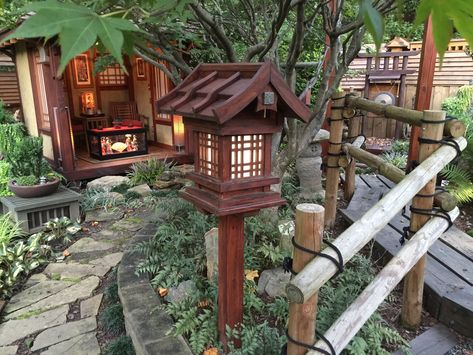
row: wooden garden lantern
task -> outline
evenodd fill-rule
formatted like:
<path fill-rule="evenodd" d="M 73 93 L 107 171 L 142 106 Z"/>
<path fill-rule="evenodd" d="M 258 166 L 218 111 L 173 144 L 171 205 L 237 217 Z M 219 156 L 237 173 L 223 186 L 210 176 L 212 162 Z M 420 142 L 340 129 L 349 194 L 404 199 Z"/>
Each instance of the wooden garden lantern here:
<path fill-rule="evenodd" d="M 158 112 L 183 116 L 186 129 L 190 132 L 189 150 L 193 152 L 195 169 L 187 178 L 195 182 L 195 186 L 186 188 L 181 194 L 183 198 L 192 202 L 201 210 L 219 217 L 218 268 L 219 335 L 225 345 L 225 325 L 233 327 L 243 321 L 243 287 L 244 269 L 243 260 L 244 238 L 244 216 L 257 213 L 261 209 L 285 204 L 279 193 L 271 191 L 270 186 L 279 182 L 279 178 L 271 176 L 271 143 L 273 134 L 281 131 L 284 117 L 300 119 L 305 122 L 309 121 L 310 111 L 292 92 L 273 64 L 266 62 L 262 63 L 224 64 L 201 64 L 178 86 L 167 95 L 157 101 Z"/>

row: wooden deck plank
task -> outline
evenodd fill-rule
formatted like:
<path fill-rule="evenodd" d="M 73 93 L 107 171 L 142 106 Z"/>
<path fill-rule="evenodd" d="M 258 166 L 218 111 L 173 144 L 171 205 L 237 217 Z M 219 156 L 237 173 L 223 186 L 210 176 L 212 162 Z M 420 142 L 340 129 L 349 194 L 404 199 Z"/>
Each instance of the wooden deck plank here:
<path fill-rule="evenodd" d="M 426 268 L 425 281 L 424 303 L 426 308 L 433 316 L 467 336 L 473 336 L 473 239 L 453 226 L 429 249 Z M 376 203 L 385 195 L 394 184 L 385 178 L 372 175 L 362 175 L 356 182 L 355 192 L 347 208 L 339 211 L 350 224 L 359 219 Z M 408 207 L 405 213 L 401 212 L 391 220 L 389 224 L 378 233 L 374 239 L 377 245 L 391 255 L 395 255 L 400 248 L 400 239 L 404 227 L 409 226 L 410 220 Z"/>
<path fill-rule="evenodd" d="M 443 355 L 446 353 L 456 345 L 456 336 L 448 328 L 441 324 L 437 324 L 430 329 L 413 339 L 410 343 L 412 353 L 416 355 Z M 399 350 L 393 353 L 393 355 L 404 355 L 406 352 Z"/>

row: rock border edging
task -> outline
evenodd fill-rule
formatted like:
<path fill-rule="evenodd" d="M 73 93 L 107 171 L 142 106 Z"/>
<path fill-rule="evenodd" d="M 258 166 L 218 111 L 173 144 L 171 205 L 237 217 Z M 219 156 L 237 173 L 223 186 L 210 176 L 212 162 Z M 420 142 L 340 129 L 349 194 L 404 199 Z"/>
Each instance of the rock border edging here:
<path fill-rule="evenodd" d="M 142 259 L 142 254 L 133 251 L 135 245 L 141 242 L 148 241 L 156 233 L 156 225 L 150 222 L 134 236 L 128 244 L 118 269 L 117 275 L 118 293 L 122 304 L 125 321 L 126 332 L 131 338 L 137 355 L 154 355 L 161 354 L 192 355 L 192 352 L 182 336 L 176 337 L 165 334 L 172 328 L 173 322 L 172 318 L 163 311 L 159 309 L 161 302 L 150 284 L 146 275 L 136 276 L 135 269 L 137 265 Z"/>

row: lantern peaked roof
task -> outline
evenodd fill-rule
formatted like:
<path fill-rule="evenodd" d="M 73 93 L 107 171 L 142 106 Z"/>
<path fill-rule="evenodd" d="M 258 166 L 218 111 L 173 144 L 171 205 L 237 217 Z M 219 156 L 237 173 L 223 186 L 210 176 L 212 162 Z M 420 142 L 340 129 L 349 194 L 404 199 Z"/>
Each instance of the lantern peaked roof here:
<path fill-rule="evenodd" d="M 234 63 L 212 64 L 200 64 L 186 77 L 182 83 L 166 95 L 157 101 L 157 109 L 161 112 L 196 118 L 222 124 L 231 119 L 267 92 L 277 92 L 277 111 L 290 118 L 298 118 L 305 122 L 309 121 L 311 110 L 294 94 L 286 83 L 282 76 L 270 61 L 262 63 Z"/>

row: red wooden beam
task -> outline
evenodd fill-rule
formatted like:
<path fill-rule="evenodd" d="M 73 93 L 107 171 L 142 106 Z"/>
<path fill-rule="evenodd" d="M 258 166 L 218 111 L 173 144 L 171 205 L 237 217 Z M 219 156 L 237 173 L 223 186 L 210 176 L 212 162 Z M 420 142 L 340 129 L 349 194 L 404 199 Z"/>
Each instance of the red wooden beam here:
<path fill-rule="evenodd" d="M 424 26 L 424 32 L 418 78 L 416 90 L 415 105 L 414 109 L 421 111 L 430 109 L 430 105 L 431 99 L 437 54 L 434 42 L 432 28 L 432 19 L 430 15 Z M 419 147 L 418 139 L 420 135 L 420 127 L 412 126 L 410 138 L 410 142 L 408 158 L 409 166 L 411 166 L 411 162 L 418 159 Z"/>

